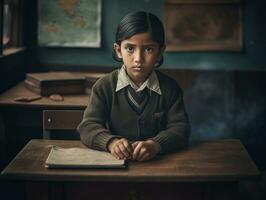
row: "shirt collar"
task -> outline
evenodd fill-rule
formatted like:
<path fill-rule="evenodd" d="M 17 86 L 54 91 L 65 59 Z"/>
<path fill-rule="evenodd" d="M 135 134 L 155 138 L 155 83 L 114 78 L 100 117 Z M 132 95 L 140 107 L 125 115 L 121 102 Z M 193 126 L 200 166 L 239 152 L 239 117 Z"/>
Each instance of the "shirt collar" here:
<path fill-rule="evenodd" d="M 154 70 L 152 72 L 145 82 L 139 87 L 135 84 L 134 83 L 127 74 L 125 66 L 123 65 L 119 71 L 118 74 L 118 79 L 115 92 L 116 91 L 117 92 L 125 87 L 129 86 L 127 85 L 131 85 L 131 87 L 135 89 L 136 93 L 137 92 L 144 90 L 146 87 L 151 90 L 155 92 L 160 95 L 162 95 L 157 75 Z"/>

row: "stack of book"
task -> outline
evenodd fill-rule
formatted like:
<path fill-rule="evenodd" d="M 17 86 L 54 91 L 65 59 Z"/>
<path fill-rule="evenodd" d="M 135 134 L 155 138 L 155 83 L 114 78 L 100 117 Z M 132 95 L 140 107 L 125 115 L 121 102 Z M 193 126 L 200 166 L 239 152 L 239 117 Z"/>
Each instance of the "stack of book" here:
<path fill-rule="evenodd" d="M 80 94 L 85 92 L 85 87 L 86 77 L 80 73 L 66 72 L 47 72 L 43 73 L 30 73 L 26 74 L 26 78 L 24 81 L 25 87 L 34 92 L 43 96 L 48 96 L 52 94 Z"/>

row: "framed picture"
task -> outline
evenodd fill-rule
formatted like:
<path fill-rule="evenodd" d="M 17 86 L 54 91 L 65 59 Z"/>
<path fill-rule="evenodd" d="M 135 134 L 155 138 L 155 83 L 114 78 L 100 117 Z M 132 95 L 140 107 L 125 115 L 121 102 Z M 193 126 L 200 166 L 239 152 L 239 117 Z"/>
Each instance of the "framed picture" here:
<path fill-rule="evenodd" d="M 241 0 L 165 0 L 164 13 L 164 21 L 166 33 L 166 39 L 167 51 L 241 51 L 243 46 L 242 35 L 242 6 Z"/>
<path fill-rule="evenodd" d="M 101 0 L 92 0 L 88 1 L 76 0 L 39 0 L 39 7 L 38 38 L 38 42 L 40 46 L 56 47 L 100 47 L 101 43 L 101 4 Z"/>

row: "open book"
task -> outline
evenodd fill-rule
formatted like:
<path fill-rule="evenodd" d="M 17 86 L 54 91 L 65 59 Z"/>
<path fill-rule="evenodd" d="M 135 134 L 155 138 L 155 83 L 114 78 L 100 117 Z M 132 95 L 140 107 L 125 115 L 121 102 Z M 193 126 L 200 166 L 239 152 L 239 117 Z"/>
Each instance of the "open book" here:
<path fill-rule="evenodd" d="M 110 153 L 106 152 L 98 151 L 87 148 L 64 148 L 56 146 L 52 146 L 51 150 L 45 163 L 46 168 L 125 168 L 125 160 L 119 160 L 112 156 Z"/>

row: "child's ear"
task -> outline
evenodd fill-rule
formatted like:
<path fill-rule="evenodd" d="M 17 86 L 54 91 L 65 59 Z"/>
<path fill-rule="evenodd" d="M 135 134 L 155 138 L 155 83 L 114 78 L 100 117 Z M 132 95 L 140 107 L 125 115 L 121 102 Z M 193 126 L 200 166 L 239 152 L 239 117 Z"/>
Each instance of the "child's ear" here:
<path fill-rule="evenodd" d="M 121 48 L 119 44 L 115 43 L 114 43 L 113 47 L 119 59 L 120 57 L 122 60 Z"/>
<path fill-rule="evenodd" d="M 162 47 L 160 47 L 160 56 L 162 56 L 166 48 L 166 45 L 162 45 Z"/>
<path fill-rule="evenodd" d="M 162 45 L 159 49 L 157 60 L 157 62 L 158 64 L 161 60 L 166 47 L 165 45 Z"/>

